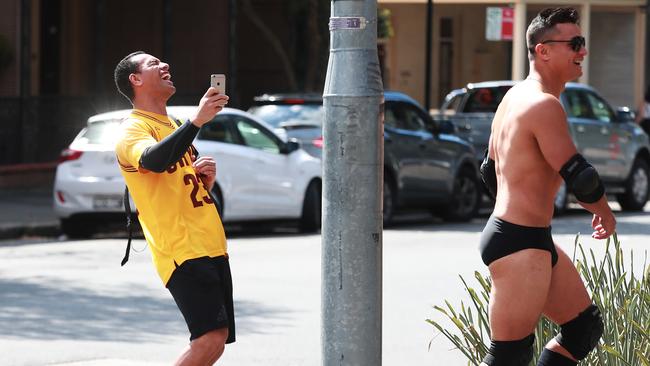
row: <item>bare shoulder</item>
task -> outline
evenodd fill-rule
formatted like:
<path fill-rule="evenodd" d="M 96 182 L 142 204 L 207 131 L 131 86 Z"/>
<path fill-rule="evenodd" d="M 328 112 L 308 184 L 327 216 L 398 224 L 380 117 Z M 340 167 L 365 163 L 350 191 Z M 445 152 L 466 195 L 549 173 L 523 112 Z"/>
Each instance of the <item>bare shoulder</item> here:
<path fill-rule="evenodd" d="M 524 119 L 533 130 L 546 130 L 565 127 L 567 126 L 567 121 L 565 112 L 559 100 L 551 94 L 538 92 L 529 94 L 526 102 L 527 108 L 522 112 Z"/>

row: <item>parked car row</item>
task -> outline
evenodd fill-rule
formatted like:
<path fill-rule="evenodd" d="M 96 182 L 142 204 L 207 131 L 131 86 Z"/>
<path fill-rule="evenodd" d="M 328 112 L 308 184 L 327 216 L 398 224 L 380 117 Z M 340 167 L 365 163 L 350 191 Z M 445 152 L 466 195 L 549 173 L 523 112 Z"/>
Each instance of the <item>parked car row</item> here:
<path fill-rule="evenodd" d="M 648 136 L 634 121 L 633 115 L 628 108 L 620 108 L 615 111 L 610 105 L 594 88 L 578 83 L 567 83 L 560 100 L 566 112 L 572 138 L 579 152 L 597 169 L 605 184 L 607 194 L 615 196 L 623 210 L 634 211 L 642 210 L 648 200 L 650 193 L 650 145 Z M 505 94 L 515 83 L 514 81 L 493 81 L 468 84 L 465 88 L 454 90 L 447 95 L 436 119 L 451 121 L 456 127 L 458 136 L 472 143 L 475 148 L 477 161 L 482 159 L 489 142 L 491 124 L 498 105 Z M 562 212 L 567 207 L 568 199 L 565 187 L 562 186 L 556 197 L 555 206 L 556 212 Z"/>
<path fill-rule="evenodd" d="M 448 220 L 467 221 L 475 215 L 481 202 L 481 190 L 475 153 L 471 145 L 452 133 L 451 125 L 438 123 L 412 98 L 400 92 L 386 91 L 384 95 L 384 150 L 383 217 L 384 225 L 390 224 L 395 212 L 407 209 L 425 209 Z M 268 94 L 255 98 L 255 105 L 248 111 L 265 120 L 290 138 L 295 138 L 314 156 L 321 157 L 323 141 L 322 133 L 323 109 L 322 96 L 311 94 Z"/>
<path fill-rule="evenodd" d="M 236 109 L 226 108 L 201 129 L 194 143 L 199 153 L 214 157 L 217 163 L 217 177 L 213 192 L 218 200 L 218 207 L 224 223 L 257 220 L 297 220 L 302 231 L 315 231 L 320 227 L 321 161 L 304 152 L 295 141 L 286 141 L 264 122 L 245 112 Z M 90 117 L 85 127 L 62 154 L 56 173 L 54 187 L 54 210 L 60 218 L 63 232 L 70 237 L 87 237 L 95 231 L 96 225 L 102 223 L 105 218 L 124 214 L 123 197 L 125 184 L 117 165 L 114 150 L 116 134 L 120 122 L 130 114 L 130 110 L 120 110 Z M 168 107 L 168 113 L 181 120 L 188 119 L 196 107 Z"/>
<path fill-rule="evenodd" d="M 322 148 L 323 100 L 319 94 L 266 94 L 256 98 L 248 112 L 226 108 L 201 129 L 194 143 L 200 154 L 213 156 L 217 163 L 217 177 L 214 191 L 222 219 L 225 223 L 264 220 L 295 220 L 303 232 L 319 230 L 321 221 Z M 396 212 L 411 209 L 425 209 L 447 220 L 469 221 L 477 212 L 482 200 L 483 188 L 479 178 L 478 165 L 488 144 L 491 122 L 497 107 L 504 95 L 516 83 L 509 80 L 470 84 L 448 94 L 438 114 L 433 118 L 412 98 L 402 93 L 391 91 L 384 92 L 384 146 L 383 219 L 385 226 L 390 224 Z M 560 99 L 566 111 L 572 135 L 579 151 L 596 167 L 606 185 L 607 193 L 616 197 L 624 210 L 642 210 L 650 194 L 650 143 L 646 134 L 634 123 L 629 111 L 621 108 L 617 112 L 591 87 L 569 82 Z M 70 237 L 85 237 L 91 235 L 106 216 L 123 215 L 124 182 L 117 165 L 113 148 L 119 124 L 131 111 L 120 110 L 90 117 L 86 126 L 61 155 L 56 174 L 53 195 L 55 211 L 60 218 L 63 231 Z M 169 114 L 181 120 L 188 119 L 195 106 L 168 107 Z M 569 200 L 563 186 L 556 198 L 556 212 L 563 212 Z"/>

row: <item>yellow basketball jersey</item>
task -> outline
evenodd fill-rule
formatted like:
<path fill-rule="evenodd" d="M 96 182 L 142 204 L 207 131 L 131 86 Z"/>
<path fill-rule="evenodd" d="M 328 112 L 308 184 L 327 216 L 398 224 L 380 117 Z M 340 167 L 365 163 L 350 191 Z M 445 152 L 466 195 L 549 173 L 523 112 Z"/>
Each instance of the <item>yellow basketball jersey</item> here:
<path fill-rule="evenodd" d="M 189 149 L 178 162 L 162 173 L 151 172 L 140 167 L 139 162 L 144 150 L 172 133 L 177 127 L 173 120 L 167 116 L 134 109 L 131 115 L 121 124 L 121 134 L 116 146 L 116 154 L 121 171 L 138 211 L 138 217 L 146 240 L 151 250 L 153 262 L 163 283 L 167 283 L 175 267 L 175 263 L 179 265 L 186 260 L 206 256 L 214 257 L 227 254 L 227 248 L 224 230 L 214 202 L 192 167 L 191 155 Z"/>

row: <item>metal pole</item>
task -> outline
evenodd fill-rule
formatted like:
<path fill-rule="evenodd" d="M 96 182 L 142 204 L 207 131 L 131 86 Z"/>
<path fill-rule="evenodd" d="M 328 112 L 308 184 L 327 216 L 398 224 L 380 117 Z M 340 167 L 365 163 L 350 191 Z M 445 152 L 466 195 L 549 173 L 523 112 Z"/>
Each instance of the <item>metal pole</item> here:
<path fill-rule="evenodd" d="M 650 41 L 649 43 L 650 37 L 650 4 L 646 4 L 645 9 L 646 21 L 645 23 L 646 29 L 644 41 L 646 45 L 645 48 L 645 65 L 644 80 L 641 98 L 642 100 L 645 96 L 646 89 L 649 85 L 650 81 Z"/>
<path fill-rule="evenodd" d="M 383 89 L 377 51 L 377 0 L 332 0 L 330 23 L 330 55 L 324 90 L 324 166 L 322 245 L 322 331 L 321 336 L 322 366 L 356 365 L 361 366 L 381 366 L 382 304 L 382 203 L 383 167 Z"/>
<path fill-rule="evenodd" d="M 429 112 L 430 108 L 431 76 L 432 42 L 433 4 L 433 0 L 428 0 L 427 5 L 426 28 L 425 63 L 425 84 L 424 103 L 426 111 Z"/>

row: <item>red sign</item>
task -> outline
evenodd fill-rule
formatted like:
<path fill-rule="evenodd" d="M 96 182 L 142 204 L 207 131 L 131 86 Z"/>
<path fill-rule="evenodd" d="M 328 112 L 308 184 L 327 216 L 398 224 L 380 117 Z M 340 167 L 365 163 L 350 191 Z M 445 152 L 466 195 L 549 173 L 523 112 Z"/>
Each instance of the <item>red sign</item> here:
<path fill-rule="evenodd" d="M 502 12 L 501 27 L 501 40 L 513 40 L 513 32 L 514 12 L 514 8 L 506 7 L 501 8 Z"/>

